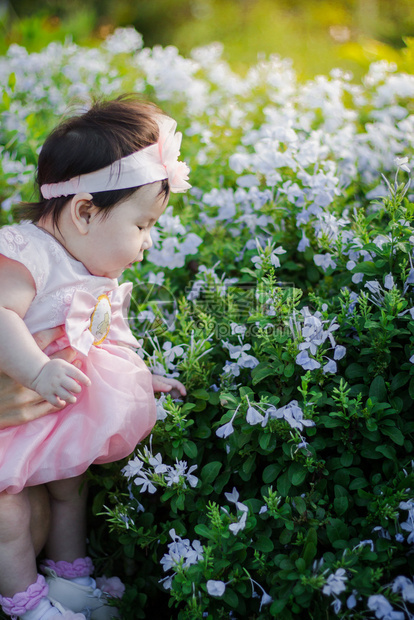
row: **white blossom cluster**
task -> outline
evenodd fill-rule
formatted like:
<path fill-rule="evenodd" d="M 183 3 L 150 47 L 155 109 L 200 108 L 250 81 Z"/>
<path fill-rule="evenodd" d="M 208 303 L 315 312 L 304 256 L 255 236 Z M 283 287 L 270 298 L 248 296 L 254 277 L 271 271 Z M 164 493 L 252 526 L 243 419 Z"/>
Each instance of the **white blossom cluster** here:
<path fill-rule="evenodd" d="M 168 553 L 164 554 L 164 555 L 160 562 L 165 573 L 170 570 L 174 572 L 160 581 L 165 589 L 170 589 L 172 584 L 172 580 L 177 572 L 178 565 L 185 569 L 203 559 L 203 548 L 199 540 L 190 541 L 189 539 L 183 539 L 175 532 L 175 528 L 168 531 L 173 542 L 168 544 Z"/>
<path fill-rule="evenodd" d="M 93 91 L 111 95 L 121 91 L 154 92 L 156 99 L 179 105 L 183 118 L 187 119 L 186 135 L 197 143 L 195 163 L 202 165 L 219 157 L 223 136 L 239 133 L 238 145 L 224 162 L 236 176 L 238 190 L 216 186 L 206 191 L 195 187 L 192 194 L 203 207 L 199 223 L 212 230 L 218 221 L 224 222 L 231 235 L 237 235 L 240 228 L 247 227 L 254 236 L 271 234 L 272 218 L 262 212 L 262 207 L 271 200 L 283 197 L 298 208 L 297 224 L 303 233 L 300 249 L 307 245 L 306 227 L 311 225 L 317 238 L 328 232 L 327 237 L 333 244 L 347 219 L 333 214 L 330 209 L 334 201 L 356 178 L 379 195 L 384 188 L 378 172 L 394 170 L 396 158 L 407 156 L 406 168 L 413 164 L 414 116 L 403 103 L 414 94 L 414 76 L 397 73 L 396 66 L 383 61 L 372 64 L 361 85 L 353 84 L 348 73 L 333 69 L 330 76 L 318 76 L 304 83 L 298 81 L 290 61 L 274 56 L 259 60 L 243 77 L 236 74 L 222 58 L 223 47 L 217 43 L 194 49 L 189 58 L 184 58 L 173 46 L 145 48 L 140 34 L 132 28 L 117 29 L 100 47 L 88 49 L 69 42 L 53 42 L 39 53 L 30 53 L 14 43 L 0 60 L 0 83 L 4 102 L 10 101 L 0 116 L 0 143 L 8 146 L 1 154 L 3 160 L 8 155 L 22 166 L 21 174 L 33 177 L 33 164 L 25 163 L 24 150 L 19 147 L 29 137 L 34 115 L 58 119 L 67 108 L 69 102 L 81 96 L 87 108 Z M 169 268 L 181 266 L 186 254 L 195 253 L 201 241 L 199 237 L 185 229 L 180 232 L 185 238 L 178 240 L 171 230 L 171 215 L 168 211 L 164 217 L 169 232 L 153 247 L 151 259 L 155 264 Z M 262 122 L 258 125 L 254 101 L 258 89 L 265 93 Z M 333 267 L 333 260 L 327 253 L 316 259 L 323 268 Z M 13 183 L 14 198 L 22 181 L 21 177 Z M 122 73 L 118 69 L 119 63 L 124 64 Z M 258 189 L 264 180 L 266 187 Z"/>
<path fill-rule="evenodd" d="M 304 418 L 304 415 L 296 400 L 292 400 L 285 406 L 278 408 L 271 404 L 261 405 L 254 403 L 254 407 L 249 401 L 245 421 L 252 426 L 259 425 L 264 428 L 268 423 L 269 420 L 274 420 L 278 419 L 286 421 L 292 429 L 297 429 L 300 433 L 306 425 L 308 427 L 316 425 L 313 420 Z M 216 431 L 216 435 L 221 438 L 226 438 L 234 433 L 234 429 L 233 422 L 240 408 L 239 404 L 228 422 L 221 426 Z M 303 441 L 298 447 L 306 447 L 307 443 Z"/>
<path fill-rule="evenodd" d="M 294 312 L 288 323 L 293 337 L 298 343 L 298 348 L 299 352 L 296 357 L 296 363 L 306 370 L 313 370 L 321 367 L 321 363 L 315 358 L 320 347 L 329 341 L 330 347 L 334 352 L 333 359 L 328 358 L 326 355 L 322 356 L 328 360 L 323 367 L 323 373 L 337 373 L 337 366 L 336 362 L 344 357 L 346 353 L 346 348 L 336 343 L 333 334 L 339 327 L 335 318 L 330 321 L 322 320 L 322 314 L 318 311 L 313 314 L 309 311 L 308 307 L 304 307 L 300 312 L 303 322 L 297 320 L 299 314 Z"/>
<path fill-rule="evenodd" d="M 139 487 L 141 493 L 147 492 L 153 495 L 157 490 L 157 486 L 186 488 L 189 486 L 193 488 L 197 486 L 198 478 L 192 473 L 197 467 L 197 465 L 188 466 L 187 462 L 182 460 L 178 461 L 173 465 L 163 463 L 161 452 L 154 456 L 150 450 L 145 446 L 142 453 L 141 451 L 121 470 L 128 480 L 132 479 L 134 484 Z"/>
<path fill-rule="evenodd" d="M 396 611 L 384 594 L 376 594 L 369 596 L 366 602 L 368 609 L 374 613 L 376 618 L 383 620 L 414 620 L 414 615 L 407 607 L 407 603 L 414 603 L 414 579 L 400 575 L 395 578 L 386 588 L 400 596 L 399 605 L 404 611 Z M 346 591 L 348 577 L 347 572 L 344 568 L 340 568 L 328 575 L 322 588 L 323 594 L 333 597 L 332 607 L 337 615 L 341 612 L 342 606 L 340 595 Z M 406 523 L 401 524 L 402 529 L 412 532 L 414 508 L 413 500 L 400 503 L 400 508 L 409 511 L 409 517 Z M 347 596 L 346 604 L 347 610 L 354 610 L 363 597 L 354 589 L 351 594 Z M 363 540 L 353 548 L 353 552 L 366 546 L 370 547 L 371 553 L 376 549 L 373 540 Z M 380 538 L 391 539 L 391 535 L 380 527 L 375 527 L 372 531 L 377 531 Z M 323 559 L 318 563 L 314 561 L 314 573 L 323 567 Z M 401 538 L 397 534 L 396 539 L 402 542 Z"/>
<path fill-rule="evenodd" d="M 238 501 L 239 499 L 239 493 L 235 487 L 234 487 L 231 493 L 225 493 L 225 497 L 230 503 L 234 503 L 238 512 L 237 522 L 229 524 L 229 529 L 235 536 L 241 531 L 245 529 L 246 525 L 247 518 L 249 510 L 247 506 L 243 503 Z M 231 516 L 229 512 L 226 508 L 222 507 L 221 508 L 222 511 L 229 516 Z"/>

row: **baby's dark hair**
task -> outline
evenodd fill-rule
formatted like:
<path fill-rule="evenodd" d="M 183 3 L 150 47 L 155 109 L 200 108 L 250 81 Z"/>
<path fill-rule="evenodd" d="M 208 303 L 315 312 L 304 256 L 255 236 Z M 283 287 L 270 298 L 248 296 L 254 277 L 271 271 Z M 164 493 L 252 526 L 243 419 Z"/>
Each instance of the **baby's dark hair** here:
<path fill-rule="evenodd" d="M 36 177 L 40 198 L 39 202 L 23 203 L 16 210 L 17 219 L 37 222 L 42 216 L 52 216 L 53 222 L 57 226 L 61 210 L 71 196 L 45 199 L 40 195 L 40 186 L 44 184 L 63 182 L 79 175 L 88 173 L 101 169 L 130 154 L 157 142 L 159 132 L 156 118 L 161 112 L 155 105 L 142 102 L 136 94 L 125 94 L 113 100 L 105 101 L 97 100 L 87 112 L 64 120 L 49 134 L 40 152 Z M 94 205 L 101 209 L 104 216 L 113 207 L 134 193 L 139 187 L 91 193 Z M 167 200 L 169 192 L 168 179 L 162 182 L 161 192 Z"/>

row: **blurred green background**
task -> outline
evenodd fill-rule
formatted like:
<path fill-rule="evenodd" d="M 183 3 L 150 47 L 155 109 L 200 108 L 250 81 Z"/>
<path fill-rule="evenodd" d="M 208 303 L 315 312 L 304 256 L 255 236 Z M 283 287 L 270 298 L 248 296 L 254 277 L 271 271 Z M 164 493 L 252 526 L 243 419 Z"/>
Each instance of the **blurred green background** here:
<path fill-rule="evenodd" d="M 258 53 L 277 53 L 286 58 L 291 58 L 300 77 L 308 78 L 337 66 L 350 70 L 358 77 L 365 71 L 369 63 L 380 58 L 397 62 L 403 70 L 410 70 L 413 63 L 406 56 L 412 54 L 414 35 L 414 0 L 134 0 L 0 0 L 0 53 L 4 53 L 10 43 L 15 42 L 25 46 L 31 51 L 37 51 L 53 40 L 71 39 L 78 44 L 95 45 L 118 27 L 133 25 L 143 36 L 145 46 L 174 44 L 186 56 L 192 48 L 213 41 L 221 41 L 224 45 L 224 58 L 229 61 L 234 69 L 243 72 L 245 68 L 256 61 Z"/>

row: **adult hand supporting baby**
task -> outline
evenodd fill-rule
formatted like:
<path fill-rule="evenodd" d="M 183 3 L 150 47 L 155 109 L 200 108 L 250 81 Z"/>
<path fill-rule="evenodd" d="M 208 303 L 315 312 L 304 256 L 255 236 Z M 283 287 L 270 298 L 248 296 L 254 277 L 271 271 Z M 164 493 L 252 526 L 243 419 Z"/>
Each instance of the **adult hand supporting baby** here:
<path fill-rule="evenodd" d="M 59 410 L 59 408 L 54 407 L 35 392 L 22 386 L 5 374 L 0 373 L 0 430 L 12 426 L 17 426 Z M 40 349 L 44 350 L 47 346 L 59 338 L 64 334 L 64 330 L 63 325 L 34 334 L 34 338 Z M 70 363 L 75 359 L 76 352 L 69 347 L 51 356 L 51 358 L 62 359 Z"/>

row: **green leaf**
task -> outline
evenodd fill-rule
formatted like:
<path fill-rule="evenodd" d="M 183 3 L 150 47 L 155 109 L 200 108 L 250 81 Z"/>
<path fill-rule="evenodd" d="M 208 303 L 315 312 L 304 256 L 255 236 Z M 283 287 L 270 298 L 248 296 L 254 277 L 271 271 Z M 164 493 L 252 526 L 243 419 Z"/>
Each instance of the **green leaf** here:
<path fill-rule="evenodd" d="M 328 538 L 331 543 L 340 540 L 348 540 L 348 528 L 346 524 L 342 520 L 334 518 L 329 521 L 326 528 Z"/>
<path fill-rule="evenodd" d="M 341 516 L 347 511 L 349 503 L 347 497 L 336 497 L 334 500 L 334 506 L 335 512 L 339 515 L 337 516 Z"/>
<path fill-rule="evenodd" d="M 212 462 L 207 464 L 202 468 L 201 473 L 201 478 L 204 483 L 209 483 L 213 482 L 216 478 L 223 464 L 217 461 Z"/>
<path fill-rule="evenodd" d="M 295 365 L 291 362 L 285 367 L 284 372 L 284 376 L 288 378 L 292 377 L 295 371 Z"/>
<path fill-rule="evenodd" d="M 352 465 L 353 459 L 353 454 L 349 452 L 345 452 L 341 455 L 340 459 L 341 465 L 344 467 L 349 467 Z"/>
<path fill-rule="evenodd" d="M 396 455 L 395 449 L 391 446 L 386 445 L 376 446 L 375 450 L 380 453 L 387 458 L 393 460 L 395 459 Z"/>
<path fill-rule="evenodd" d="M 413 376 L 410 381 L 409 386 L 409 394 L 412 400 L 414 400 L 414 376 Z"/>
<path fill-rule="evenodd" d="M 369 486 L 369 482 L 364 478 L 360 477 L 356 478 L 350 482 L 349 486 L 349 490 L 355 490 L 364 488 L 368 486 Z"/>
<path fill-rule="evenodd" d="M 299 573 L 303 573 L 305 571 L 306 567 L 306 563 L 304 559 L 302 558 L 297 558 L 299 559 L 295 560 L 295 565 L 298 570 Z"/>
<path fill-rule="evenodd" d="M 384 378 L 379 375 L 374 378 L 371 384 L 369 392 L 369 396 L 377 398 L 378 401 L 387 401 L 387 390 L 385 384 Z"/>
<path fill-rule="evenodd" d="M 303 515 L 306 511 L 306 504 L 305 500 L 301 497 L 297 496 L 293 498 L 293 499 L 295 507 L 299 514 Z"/>
<path fill-rule="evenodd" d="M 259 438 L 259 444 L 260 446 L 263 450 L 267 450 L 268 447 L 272 437 L 270 433 L 265 433 L 267 434 L 262 433 Z"/>
<path fill-rule="evenodd" d="M 369 431 L 374 432 L 378 429 L 377 423 L 373 418 L 370 418 L 366 419 L 366 426 Z"/>
<path fill-rule="evenodd" d="M 374 263 L 371 261 L 365 261 L 360 263 L 359 263 L 352 269 L 352 273 L 362 273 L 370 276 L 374 276 L 378 274 L 378 270 Z"/>
<path fill-rule="evenodd" d="M 275 373 L 275 368 L 270 363 L 261 362 L 251 372 L 253 386 L 257 384 L 270 375 L 273 376 Z"/>
<path fill-rule="evenodd" d="M 210 398 L 210 394 L 204 389 L 198 389 L 191 392 L 191 396 L 196 398 L 202 400 L 208 401 Z"/>
<path fill-rule="evenodd" d="M 220 398 L 219 392 L 211 392 L 209 395 L 209 403 L 213 405 L 218 405 Z"/>
<path fill-rule="evenodd" d="M 310 542 L 306 543 L 303 552 L 303 558 L 306 563 L 307 567 L 311 564 L 317 553 L 317 547 L 314 543 Z"/>
<path fill-rule="evenodd" d="M 362 366 L 356 363 L 353 363 L 348 366 L 347 366 L 345 370 L 345 374 L 346 378 L 353 380 L 357 378 L 364 377 L 366 371 L 365 370 Z"/>
<path fill-rule="evenodd" d="M 193 442 L 188 440 L 183 443 L 183 449 L 185 453 L 189 458 L 194 459 L 196 458 L 198 452 L 197 445 Z"/>
<path fill-rule="evenodd" d="M 277 618 L 278 616 L 283 610 L 288 602 L 288 599 L 279 599 L 275 601 L 271 605 L 270 609 L 270 613 L 272 617 L 276 617 Z"/>
<path fill-rule="evenodd" d="M 237 608 L 238 604 L 238 597 L 236 593 L 232 590 L 226 588 L 225 592 L 223 596 L 224 601 L 231 607 L 234 609 Z"/>
<path fill-rule="evenodd" d="M 245 474 L 250 476 L 254 470 L 256 466 L 256 455 L 252 454 L 245 460 L 244 461 L 242 465 L 242 470 Z"/>
<path fill-rule="evenodd" d="M 264 483 L 268 484 L 272 482 L 276 479 L 280 472 L 282 468 L 280 465 L 272 464 L 265 468 L 262 474 L 262 478 Z"/>
<path fill-rule="evenodd" d="M 134 543 L 130 543 L 128 544 L 123 546 L 123 551 L 127 558 L 133 559 L 135 555 L 135 547 Z"/>
<path fill-rule="evenodd" d="M 289 544 L 289 543 L 291 540 L 293 535 L 293 531 L 285 529 L 283 529 L 279 537 L 279 542 L 283 545 Z"/>
<path fill-rule="evenodd" d="M 400 372 L 396 375 L 395 375 L 391 383 L 391 391 L 395 391 L 399 389 L 405 385 L 410 379 L 410 375 L 408 373 L 404 372 Z"/>
<path fill-rule="evenodd" d="M 404 440 L 405 440 L 404 436 L 400 430 L 398 428 L 394 427 L 386 427 L 382 426 L 381 429 L 381 433 L 391 438 L 394 443 L 401 446 L 404 444 Z"/>
<path fill-rule="evenodd" d="M 214 540 L 215 536 L 213 532 L 209 529 L 207 525 L 203 524 L 196 524 L 194 528 L 195 532 L 200 536 L 201 536 L 210 540 Z"/>
<path fill-rule="evenodd" d="M 273 551 L 274 547 L 273 543 L 268 537 L 264 536 L 258 536 L 257 540 L 253 543 L 253 548 L 257 550 L 265 553 L 269 553 Z"/>
<path fill-rule="evenodd" d="M 288 472 L 288 476 L 290 481 L 294 486 L 298 486 L 302 484 L 305 479 L 307 474 L 307 470 L 306 470 L 301 463 L 294 462 L 289 468 Z"/>
<path fill-rule="evenodd" d="M 10 88 L 12 92 L 14 92 L 16 83 L 16 76 L 15 72 L 13 72 L 9 74 L 8 85 Z"/>
<path fill-rule="evenodd" d="M 288 472 L 285 472 L 278 478 L 277 483 L 277 488 L 280 495 L 284 497 L 288 496 L 291 486 L 288 475 Z"/>

